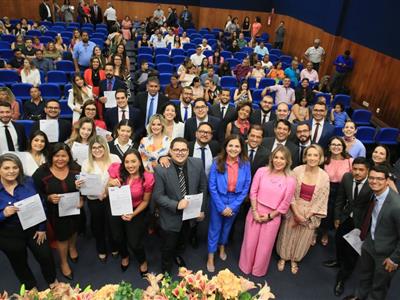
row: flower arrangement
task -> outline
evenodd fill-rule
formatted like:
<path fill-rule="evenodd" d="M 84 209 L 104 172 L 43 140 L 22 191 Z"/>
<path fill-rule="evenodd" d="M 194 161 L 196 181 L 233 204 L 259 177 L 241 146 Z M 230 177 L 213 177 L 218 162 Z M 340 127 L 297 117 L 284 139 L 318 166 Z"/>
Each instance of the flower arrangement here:
<path fill-rule="evenodd" d="M 180 268 L 179 273 L 180 280 L 174 281 L 169 275 L 157 274 L 148 274 L 146 278 L 149 284 L 147 288 L 143 290 L 138 288 L 134 289 L 130 283 L 122 282 L 118 285 L 109 284 L 104 286 L 98 290 L 93 291 L 90 286 L 82 290 L 79 286 L 73 287 L 65 283 L 57 283 L 47 290 L 40 292 L 34 289 L 29 291 L 25 291 L 24 287 L 21 288 L 19 295 L 13 295 L 11 299 L 26 300 L 204 300 L 208 299 L 215 300 L 264 300 L 275 299 L 268 285 L 256 285 L 252 282 L 240 276 L 237 276 L 227 269 L 221 271 L 210 279 L 201 270 L 195 273 L 185 268 Z M 0 300 L 4 300 L 9 299 L 9 295 L 5 292 L 0 296 Z M 250 290 L 259 289 L 257 293 L 250 294 Z"/>

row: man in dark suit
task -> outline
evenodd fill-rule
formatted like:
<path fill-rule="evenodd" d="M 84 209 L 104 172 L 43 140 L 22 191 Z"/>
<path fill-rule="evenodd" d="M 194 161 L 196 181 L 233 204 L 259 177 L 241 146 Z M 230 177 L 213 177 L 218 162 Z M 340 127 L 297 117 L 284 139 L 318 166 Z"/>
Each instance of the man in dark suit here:
<path fill-rule="evenodd" d="M 180 24 L 185 30 L 194 26 L 192 18 L 192 13 L 188 10 L 188 6 L 186 5 L 185 4 L 183 10 L 181 13 L 179 19 Z"/>
<path fill-rule="evenodd" d="M 230 90 L 228 89 L 223 89 L 220 96 L 220 102 L 215 104 L 210 107 L 209 114 L 210 115 L 214 117 L 221 119 L 219 136 L 224 136 L 226 131 L 227 124 L 235 120 L 237 115 L 235 107 L 229 104 L 230 100 Z"/>
<path fill-rule="evenodd" d="M 94 24 L 95 25 L 103 22 L 103 13 L 101 7 L 98 5 L 97 0 L 93 0 L 93 4 L 90 8 L 90 13 L 91 17 L 90 17 L 92 24 Z"/>
<path fill-rule="evenodd" d="M 213 139 L 221 141 L 221 137 L 217 134 L 221 132 L 219 129 L 220 121 L 218 118 L 208 115 L 208 107 L 206 101 L 201 98 L 197 98 L 194 103 L 193 108 L 195 116 L 187 120 L 185 124 L 185 129 L 184 136 L 186 140 L 190 142 L 195 140 L 195 134 L 197 130 L 198 125 L 203 122 L 209 122 L 213 127 Z"/>
<path fill-rule="evenodd" d="M 312 143 L 315 143 L 319 145 L 323 148 L 327 146 L 329 139 L 334 135 L 335 127 L 329 123 L 326 119 L 327 112 L 328 112 L 326 103 L 322 102 L 323 101 L 319 101 L 312 107 L 312 119 L 310 120 L 311 130 L 311 139 Z"/>
<path fill-rule="evenodd" d="M 276 115 L 274 111 L 272 110 L 274 102 L 273 98 L 269 95 L 267 95 L 263 97 L 259 104 L 260 108 L 261 109 L 257 109 L 253 110 L 253 112 L 250 117 L 250 121 L 253 125 L 254 124 L 262 125 L 270 121 L 272 121 L 276 120 Z"/>
<path fill-rule="evenodd" d="M 298 165 L 299 155 L 299 151 L 298 146 L 289 140 L 291 124 L 289 121 L 280 119 L 276 121 L 275 125 L 274 132 L 275 137 L 268 137 L 263 139 L 262 145 L 270 152 L 274 151 L 277 146 L 280 145 L 286 146 L 290 152 L 292 157 L 292 168 Z"/>
<path fill-rule="evenodd" d="M 250 128 L 248 134 L 247 147 L 248 155 L 251 166 L 251 170 L 252 178 L 256 172 L 259 168 L 267 165 L 270 151 L 263 146 L 262 147 L 263 137 L 263 130 L 262 126 L 256 124 L 252 124 Z"/>
<path fill-rule="evenodd" d="M 61 109 L 59 101 L 55 99 L 51 99 L 51 100 L 46 101 L 44 111 L 46 116 L 45 119 L 50 120 L 57 120 L 58 124 L 59 132 L 58 141 L 56 142 L 64 142 L 70 138 L 71 134 L 71 130 L 72 126 L 71 121 L 68 121 L 64 119 L 60 119 L 59 117 L 60 115 Z M 33 125 L 31 129 L 31 132 L 36 132 L 34 131 L 40 130 L 40 119 L 33 124 Z"/>
<path fill-rule="evenodd" d="M 345 173 L 339 186 L 335 204 L 335 223 L 336 232 L 335 236 L 336 256 L 336 260 L 332 260 L 324 262 L 325 267 L 340 267 L 338 272 L 334 289 L 334 295 L 339 296 L 344 292 L 344 284 L 355 268 L 358 258 L 358 254 L 343 237 L 343 236 L 351 231 L 355 228 L 361 228 L 364 217 L 372 195 L 372 191 L 368 184 L 367 179 L 369 167 L 368 161 L 363 157 L 357 157 L 352 164 L 352 172 Z"/>
<path fill-rule="evenodd" d="M 188 142 L 182 138 L 176 138 L 171 142 L 170 149 L 170 154 L 172 162 L 167 168 L 159 166 L 155 166 L 155 184 L 152 197 L 152 203 L 158 205 L 160 220 L 160 225 L 162 230 L 161 263 L 162 272 L 171 272 L 173 257 L 179 266 L 184 266 L 185 263 L 182 257 L 178 255 L 177 248 L 181 235 L 186 236 L 196 219 L 182 221 L 182 213 L 189 203 L 185 196 L 188 195 L 203 193 L 203 199 L 201 212 L 197 220 L 203 220 L 205 210 L 207 206 L 207 180 L 204 171 L 201 159 L 189 157 L 189 153 Z"/>
<path fill-rule="evenodd" d="M 193 108 L 192 104 L 193 98 L 193 93 L 192 89 L 189 85 L 188 87 L 184 87 L 182 90 L 181 99 L 179 105 L 176 106 L 177 118 L 179 122 L 183 122 L 184 123 L 190 118 L 193 116 Z"/>
<path fill-rule="evenodd" d="M 303 163 L 303 157 L 304 151 L 310 144 L 311 146 L 311 127 L 308 121 L 305 121 L 297 123 L 296 132 L 297 139 L 298 139 L 297 144 L 299 151 L 299 153 L 298 158 L 299 156 L 298 165 L 304 164 Z M 292 166 L 296 167 L 295 165 Z"/>
<path fill-rule="evenodd" d="M 115 94 L 117 105 L 117 107 L 111 108 L 106 110 L 105 117 L 105 122 L 109 131 L 113 131 L 120 121 L 128 119 L 130 124 L 134 129 L 134 140 L 139 141 L 144 133 L 144 129 L 140 110 L 128 104 L 127 93 L 125 89 L 118 89 Z"/>
<path fill-rule="evenodd" d="M 377 165 L 370 168 L 368 178 L 368 183 L 373 193 L 373 200 L 369 203 L 367 213 L 362 223 L 360 237 L 364 242 L 361 249 L 360 266 L 360 280 L 356 294 L 356 297 L 350 295 L 344 299 L 371 299 L 378 300 L 385 299 L 389 290 L 391 281 L 399 267 L 400 261 L 400 196 L 389 187 L 390 176 L 388 167 L 381 165 Z"/>
<path fill-rule="evenodd" d="M 13 121 L 12 120 L 12 111 L 11 104 L 4 101 L 0 101 L 0 153 L 3 153 L 5 151 L 26 151 L 26 137 L 25 133 L 24 126 Z"/>
<path fill-rule="evenodd" d="M 107 99 L 104 95 L 105 90 L 106 91 L 115 91 L 121 89 L 127 89 L 125 82 L 124 82 L 120 79 L 114 76 L 114 67 L 112 63 L 107 63 L 105 66 L 105 71 L 106 79 L 100 81 L 99 86 L 99 100 L 103 105 L 106 103 Z"/>
<path fill-rule="evenodd" d="M 140 110 L 143 117 L 143 128 L 147 125 L 149 120 L 151 116 L 157 113 L 161 113 L 162 109 L 169 100 L 167 97 L 160 93 L 160 83 L 157 77 L 150 77 L 147 82 L 147 92 L 143 92 L 138 94 L 135 99 L 134 103 L 134 107 Z"/>
<path fill-rule="evenodd" d="M 276 112 L 276 119 L 268 122 L 262 125 L 263 127 L 264 133 L 264 137 L 274 137 L 275 135 L 274 131 L 277 120 L 287 120 L 288 117 L 290 113 L 289 105 L 283 102 L 282 102 L 277 105 Z M 290 131 L 289 140 L 293 142 L 297 142 L 296 133 L 296 127 L 294 124 L 290 123 Z"/>
<path fill-rule="evenodd" d="M 39 6 L 39 14 L 42 21 L 48 21 L 53 22 L 52 14 L 50 5 L 48 0 L 43 0 L 41 4 Z"/>

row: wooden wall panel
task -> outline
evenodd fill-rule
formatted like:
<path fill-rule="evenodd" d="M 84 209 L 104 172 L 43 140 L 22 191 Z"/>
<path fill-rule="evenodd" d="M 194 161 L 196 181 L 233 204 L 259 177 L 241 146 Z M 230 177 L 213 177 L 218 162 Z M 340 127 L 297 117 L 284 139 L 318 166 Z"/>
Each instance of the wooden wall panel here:
<path fill-rule="evenodd" d="M 388 56 L 348 40 L 329 34 L 321 29 L 288 16 L 278 15 L 273 15 L 271 25 L 267 26 L 267 20 L 269 13 L 262 12 L 231 10 L 192 6 L 190 9 L 193 13 L 195 22 L 199 27 L 222 28 L 228 15 L 237 16 L 241 23 L 245 16 L 249 16 L 253 21 L 256 15 L 262 18 L 263 30 L 270 34 L 272 43 L 274 39 L 274 31 L 281 19 L 285 21 L 287 32 L 283 49 L 285 53 L 301 58 L 304 52 L 313 42 L 314 38 L 320 38 L 323 46 L 327 53 L 327 58 L 320 70 L 320 76 L 333 73 L 334 69 L 332 64 L 337 55 L 341 54 L 349 48 L 355 60 L 355 68 L 349 79 L 349 85 L 351 89 L 353 100 L 360 105 L 364 100 L 370 103 L 369 108 L 374 112 L 375 116 L 392 126 L 399 127 L 400 113 L 400 67 L 400 61 Z M 6 15 L 11 18 L 23 16 L 32 19 L 39 19 L 38 8 L 40 0 L 1 0 L 2 15 Z M 112 1 L 116 8 L 119 18 L 128 15 L 143 18 L 151 15 L 155 7 L 155 3 Z M 102 7 L 106 6 L 107 0 L 97 0 Z M 181 5 L 170 5 L 177 8 L 179 13 L 182 9 Z M 166 11 L 168 5 L 163 3 L 162 7 Z M 380 108 L 380 113 L 376 114 L 376 108 Z M 77 4 L 77 0 L 71 2 Z"/>

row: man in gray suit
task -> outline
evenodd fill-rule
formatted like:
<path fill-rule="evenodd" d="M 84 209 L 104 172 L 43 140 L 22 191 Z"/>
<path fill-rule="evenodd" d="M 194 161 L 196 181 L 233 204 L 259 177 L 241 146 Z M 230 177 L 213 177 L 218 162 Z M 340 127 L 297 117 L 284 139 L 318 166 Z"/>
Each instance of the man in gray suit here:
<path fill-rule="evenodd" d="M 344 292 L 344 284 L 355 268 L 359 255 L 342 236 L 356 228 L 360 229 L 371 199 L 372 191 L 368 184 L 367 180 L 369 167 L 368 161 L 363 157 L 359 157 L 354 159 L 351 172 L 345 173 L 340 183 L 337 194 L 335 205 L 335 226 L 336 232 L 335 236 L 336 256 L 336 260 L 332 260 L 324 262 L 325 267 L 339 267 L 334 288 L 334 295 L 339 296 Z"/>
<path fill-rule="evenodd" d="M 171 272 L 172 264 L 172 259 L 175 258 L 175 262 L 180 266 L 185 266 L 184 260 L 177 254 L 177 243 L 189 235 L 190 227 L 195 225 L 196 219 L 182 221 L 182 216 L 183 210 L 190 204 L 184 197 L 188 195 L 203 193 L 203 200 L 201 213 L 197 220 L 204 220 L 204 214 L 207 203 L 207 182 L 206 177 L 201 159 L 189 157 L 189 151 L 188 142 L 182 138 L 176 138 L 171 142 L 170 149 L 170 155 L 173 162 L 166 168 L 159 166 L 155 167 L 155 185 L 152 197 L 152 201 L 158 206 L 160 218 L 160 224 L 162 231 L 161 261 L 162 273 Z"/>
<path fill-rule="evenodd" d="M 390 286 L 391 281 L 395 274 L 400 262 L 400 196 L 389 187 L 389 171 L 386 166 L 379 165 L 371 167 L 369 172 L 368 183 L 374 195 L 361 228 L 360 238 L 365 241 L 363 242 L 360 261 L 361 269 L 359 286 L 355 297 L 351 296 L 346 297 L 345 299 L 362 299 L 381 300 L 385 299 Z"/>

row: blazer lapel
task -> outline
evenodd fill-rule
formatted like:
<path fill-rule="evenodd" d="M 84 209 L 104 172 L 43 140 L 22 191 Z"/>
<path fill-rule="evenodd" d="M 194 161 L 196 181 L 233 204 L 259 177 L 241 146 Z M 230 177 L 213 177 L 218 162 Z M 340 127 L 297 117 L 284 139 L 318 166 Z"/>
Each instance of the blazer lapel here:
<path fill-rule="evenodd" d="M 391 195 L 391 191 L 389 191 L 389 193 L 386 198 L 379 213 L 377 220 L 376 226 L 378 226 L 384 214 L 385 214 L 385 210 L 390 207 Z"/>

